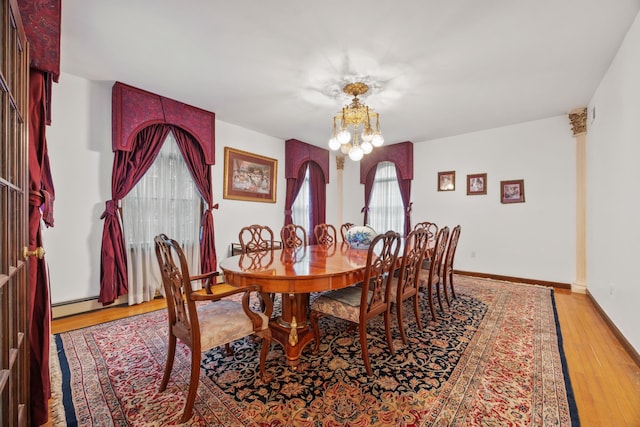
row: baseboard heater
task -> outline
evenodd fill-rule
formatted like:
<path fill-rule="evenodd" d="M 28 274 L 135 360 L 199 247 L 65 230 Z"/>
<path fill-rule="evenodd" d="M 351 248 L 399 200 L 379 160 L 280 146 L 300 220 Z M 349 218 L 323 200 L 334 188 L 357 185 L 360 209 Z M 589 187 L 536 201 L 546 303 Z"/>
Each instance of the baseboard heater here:
<path fill-rule="evenodd" d="M 52 318 L 55 319 L 69 316 L 113 307 L 128 304 L 128 295 L 122 295 L 115 300 L 112 304 L 105 306 L 97 300 L 100 298 L 98 296 L 52 304 Z"/>

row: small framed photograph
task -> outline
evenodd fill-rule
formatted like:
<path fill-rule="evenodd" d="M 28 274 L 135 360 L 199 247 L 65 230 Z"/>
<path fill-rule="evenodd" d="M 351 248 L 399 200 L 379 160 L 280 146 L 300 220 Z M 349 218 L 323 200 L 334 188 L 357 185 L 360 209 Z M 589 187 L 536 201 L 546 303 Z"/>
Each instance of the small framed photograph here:
<path fill-rule="evenodd" d="M 455 191 L 455 171 L 447 171 L 445 172 L 438 172 L 438 191 Z"/>
<path fill-rule="evenodd" d="M 224 150 L 224 189 L 223 198 L 237 200 L 276 203 L 276 188 L 277 160 L 247 152 L 225 147 Z"/>
<path fill-rule="evenodd" d="M 501 193 L 501 203 L 521 203 L 525 201 L 524 188 L 524 180 L 519 180 L 500 181 Z"/>
<path fill-rule="evenodd" d="M 471 174 L 467 175 L 467 195 L 487 195 L 487 176 L 486 172 L 481 174 Z"/>

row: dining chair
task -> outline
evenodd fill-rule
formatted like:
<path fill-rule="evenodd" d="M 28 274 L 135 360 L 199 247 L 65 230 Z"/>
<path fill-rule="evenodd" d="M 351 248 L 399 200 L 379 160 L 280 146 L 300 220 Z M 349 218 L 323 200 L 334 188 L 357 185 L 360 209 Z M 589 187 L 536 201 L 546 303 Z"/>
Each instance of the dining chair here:
<path fill-rule="evenodd" d="M 333 225 L 324 223 L 326 224 L 317 224 L 314 228 L 314 234 L 317 244 L 322 245 L 332 245 L 337 243 L 337 233 L 335 228 Z"/>
<path fill-rule="evenodd" d="M 427 248 L 427 252 L 425 255 L 424 262 L 428 262 L 431 258 L 435 244 L 436 239 L 438 231 L 438 227 L 436 223 L 425 221 L 423 222 L 419 222 L 414 225 L 414 230 L 416 229 L 423 228 L 427 230 L 428 234 Z"/>
<path fill-rule="evenodd" d="M 422 227 L 411 231 L 405 238 L 401 262 L 398 270 L 398 274 L 393 277 L 391 283 L 390 299 L 391 303 L 395 305 L 398 325 L 403 343 L 407 343 L 403 319 L 403 302 L 409 299 L 413 299 L 414 313 L 418 329 L 422 330 L 422 326 L 419 313 L 419 305 L 418 301 L 420 284 L 420 278 L 422 262 L 425 255 L 428 231 Z"/>
<path fill-rule="evenodd" d="M 154 237 L 155 250 L 160 269 L 167 302 L 169 329 L 167 359 L 159 391 L 163 392 L 167 386 L 174 362 L 177 338 L 191 349 L 191 367 L 187 398 L 180 423 L 186 423 L 191 417 L 198 386 L 202 352 L 224 344 L 230 350 L 229 343 L 254 334 L 262 343 L 259 360 L 259 369 L 263 381 L 269 382 L 272 376 L 266 372 L 265 364 L 271 341 L 271 331 L 268 326 L 269 320 L 265 314 L 251 310 L 249 306 L 249 300 L 252 293 L 260 291 L 260 286 L 226 287 L 223 292 L 205 294 L 192 291 L 192 281 L 205 280 L 208 284 L 220 273 L 216 271 L 194 276 L 189 275 L 187 262 L 179 243 L 163 234 Z M 224 297 L 237 294 L 242 294 L 241 303 Z M 270 304 L 267 309 L 271 311 Z"/>
<path fill-rule="evenodd" d="M 288 224 L 283 226 L 280 232 L 281 240 L 284 248 L 296 248 L 300 247 L 307 246 L 307 234 L 305 230 L 302 226 L 294 224 Z"/>
<path fill-rule="evenodd" d="M 447 303 L 450 307 L 450 300 L 447 288 L 449 287 L 451 291 L 451 297 L 456 298 L 453 282 L 453 264 L 461 229 L 459 224 L 452 229 L 444 258 L 441 276 L 442 285 Z"/>
<path fill-rule="evenodd" d="M 270 227 L 263 225 L 252 224 L 252 225 L 243 227 L 239 233 L 239 240 L 241 248 L 241 252 L 244 253 L 265 250 L 271 249 L 274 245 L 274 233 Z"/>
<path fill-rule="evenodd" d="M 314 335 L 315 343 L 314 353 L 318 353 L 320 346 L 319 319 L 328 315 L 349 321 L 358 326 L 361 350 L 366 372 L 370 377 L 373 373 L 368 355 L 367 332 L 367 324 L 369 320 L 380 314 L 384 314 L 386 340 L 390 351 L 393 355 L 394 351 L 390 329 L 390 283 L 396 264 L 400 246 L 400 235 L 394 231 L 389 231 L 384 234 L 377 235 L 372 241 L 367 252 L 366 266 L 361 286 L 351 286 L 323 293 L 314 300 L 311 307 L 310 319 Z"/>
<path fill-rule="evenodd" d="M 433 299 L 433 290 L 435 286 L 441 312 L 444 311 L 442 304 L 440 288 L 440 280 L 439 276 L 441 271 L 443 255 L 447 244 L 449 233 L 449 228 L 446 226 L 439 230 L 436 239 L 434 251 L 432 257 L 428 262 L 425 270 L 425 262 L 422 263 L 421 284 L 421 288 L 426 288 L 429 307 L 433 321 L 437 320 L 435 313 Z"/>
<path fill-rule="evenodd" d="M 346 234 L 349 229 L 355 225 L 355 224 L 348 222 L 343 224 L 342 224 L 340 228 L 341 237 L 343 242 L 346 242 Z"/>

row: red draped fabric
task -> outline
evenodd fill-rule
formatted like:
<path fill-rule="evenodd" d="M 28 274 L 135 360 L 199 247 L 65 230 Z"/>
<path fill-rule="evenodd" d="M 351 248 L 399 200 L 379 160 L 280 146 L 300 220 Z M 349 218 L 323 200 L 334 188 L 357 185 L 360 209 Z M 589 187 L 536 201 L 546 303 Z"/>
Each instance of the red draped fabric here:
<path fill-rule="evenodd" d="M 58 82 L 60 71 L 60 45 L 61 23 L 61 0 L 17 0 L 18 7 L 26 36 L 29 41 L 30 68 L 44 72 L 45 85 L 45 124 L 51 124 L 51 88 L 53 82 Z"/>
<path fill-rule="evenodd" d="M 50 171 L 46 138 L 46 77 L 44 72 L 30 69 L 29 128 L 29 238 L 28 247 L 30 251 L 43 246 L 41 231 L 41 219 L 48 226 L 53 226 L 53 202 L 55 193 Z M 31 421 L 32 425 L 42 425 L 48 421 L 48 401 L 51 395 L 50 388 L 49 364 L 50 326 L 51 319 L 50 306 L 50 293 L 46 260 L 29 256 L 28 261 L 29 304 L 30 326 L 29 334 L 30 356 L 30 383 Z"/>
<path fill-rule="evenodd" d="M 411 179 L 403 179 L 400 170 L 396 165 L 396 172 L 401 196 L 405 210 L 404 232 L 404 236 L 407 236 L 411 230 L 411 208 L 412 204 L 411 199 Z"/>
<path fill-rule="evenodd" d="M 310 204 L 311 223 L 308 231 L 309 243 L 314 245 L 315 237 L 312 231 L 315 225 L 326 222 L 326 185 L 329 181 L 329 151 L 325 149 L 294 139 L 285 140 L 285 177 L 287 181 L 287 186 L 285 204 L 285 225 L 292 223 L 292 207 L 296 197 L 303 183 L 307 166 L 309 170 L 309 174 L 311 199 Z"/>
<path fill-rule="evenodd" d="M 326 181 L 322 167 L 314 162 L 309 162 L 309 177 L 311 189 L 311 232 L 309 233 L 309 240 L 310 244 L 316 244 L 315 236 L 312 231 L 316 225 L 326 223 Z"/>
<path fill-rule="evenodd" d="M 115 151 L 112 172 L 112 199 L 106 202 L 106 209 L 100 218 L 105 220 L 103 230 L 101 254 L 101 283 L 99 301 L 105 305 L 113 303 L 117 297 L 128 293 L 128 283 L 125 246 L 118 206 L 119 202 L 137 183 L 155 160 L 170 129 L 164 125 L 152 125 L 140 131 L 137 135 L 130 151 Z"/>
<path fill-rule="evenodd" d="M 173 133 L 186 164 L 199 191 L 207 206 L 204 212 L 201 222 L 200 261 L 202 272 L 215 271 L 217 268 L 217 257 L 215 248 L 214 227 L 212 209 L 218 209 L 217 204 L 213 206 L 213 196 L 211 167 L 206 164 L 205 157 L 199 145 L 193 136 L 176 126 L 172 126 Z"/>
<path fill-rule="evenodd" d="M 400 143 L 376 148 L 373 152 L 365 156 L 360 162 L 360 182 L 365 185 L 365 204 L 361 211 L 364 213 L 364 224 L 367 225 L 370 199 L 377 166 L 379 162 L 388 161 L 394 163 L 396 167 L 397 177 L 404 206 L 405 212 L 405 235 L 407 235 L 411 229 L 411 204 L 410 200 L 411 192 L 411 183 L 413 179 L 413 144 L 408 141 Z"/>
<path fill-rule="evenodd" d="M 372 191 L 376 173 L 376 167 L 370 168 L 365 180 L 364 185 L 364 196 L 365 204 L 361 212 L 365 213 L 364 214 L 363 225 L 368 225 L 368 214 Z"/>
<path fill-rule="evenodd" d="M 105 219 L 102 241 L 101 260 L 101 287 L 99 301 L 106 305 L 111 303 L 119 296 L 128 293 L 127 258 L 118 207 L 119 203 L 139 181 L 153 163 L 170 131 L 174 134 L 177 144 L 194 181 L 207 206 L 202 218 L 200 245 L 201 258 L 200 262 L 202 271 L 214 271 L 217 267 L 212 209 L 216 209 L 217 205 L 213 205 L 211 170 L 205 159 L 204 153 L 193 136 L 179 127 L 163 124 L 155 124 L 140 130 L 128 152 L 120 150 L 115 152 L 112 174 L 112 200 L 106 202 L 106 209 L 101 218 Z"/>
<path fill-rule="evenodd" d="M 293 178 L 287 178 L 286 192 L 285 201 L 285 219 L 284 223 L 285 225 L 293 223 L 292 214 L 292 207 L 295 200 L 303 184 L 307 168 L 309 163 L 304 163 L 299 167 L 297 176 Z"/>

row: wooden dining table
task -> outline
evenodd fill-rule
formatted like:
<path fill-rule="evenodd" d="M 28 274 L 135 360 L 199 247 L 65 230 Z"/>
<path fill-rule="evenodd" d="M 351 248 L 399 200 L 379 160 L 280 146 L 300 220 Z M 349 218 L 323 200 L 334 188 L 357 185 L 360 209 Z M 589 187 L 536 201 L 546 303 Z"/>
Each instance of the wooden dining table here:
<path fill-rule="evenodd" d="M 238 255 L 227 258 L 220 263 L 219 268 L 223 271 L 226 282 L 238 286 L 257 284 L 261 286 L 261 294 L 277 293 L 281 295 L 281 313 L 271 318 L 269 325 L 274 339 L 282 345 L 289 365 L 296 366 L 304 347 L 314 339 L 309 320 L 309 305 L 311 293 L 343 288 L 363 280 L 368 250 L 364 249 L 354 249 L 344 242 L 331 245 L 313 245 L 292 249 L 275 249 Z"/>

